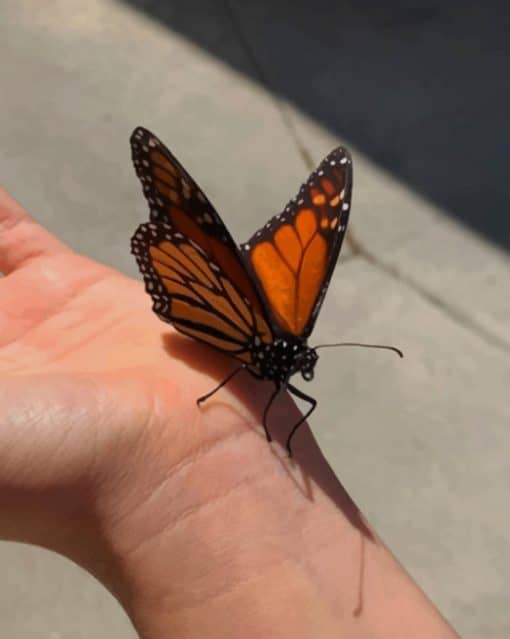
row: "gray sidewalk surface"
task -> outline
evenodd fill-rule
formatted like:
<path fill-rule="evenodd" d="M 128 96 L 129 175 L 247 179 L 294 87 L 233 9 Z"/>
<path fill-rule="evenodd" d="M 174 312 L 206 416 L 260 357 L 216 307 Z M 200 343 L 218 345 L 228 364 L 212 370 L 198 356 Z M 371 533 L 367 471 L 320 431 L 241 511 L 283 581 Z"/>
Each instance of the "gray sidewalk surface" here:
<path fill-rule="evenodd" d="M 312 341 L 351 340 L 396 344 L 406 352 L 402 362 L 387 353 L 358 350 L 322 352 L 315 382 L 306 388 L 320 401 L 310 425 L 341 481 L 399 560 L 464 638 L 507 639 L 510 635 L 510 399 L 510 303 L 508 137 L 509 88 L 500 85 L 508 74 L 509 49 L 505 39 L 510 12 L 501 2 L 484 9 L 461 3 L 400 3 L 387 10 L 372 2 L 353 3 L 229 2 L 106 0 L 3 0 L 0 4 L 0 172 L 2 185 L 46 226 L 79 251 L 138 277 L 128 243 L 133 230 L 148 215 L 129 158 L 128 138 L 135 125 L 145 125 L 162 138 L 202 186 L 239 240 L 245 239 L 291 198 L 312 167 L 339 142 L 352 149 L 355 175 L 350 233 Z M 41 549 L 5 543 L 0 544 L 0 636 L 11 639 L 126 638 L 136 636 L 122 610 L 99 583 L 69 562 Z"/>

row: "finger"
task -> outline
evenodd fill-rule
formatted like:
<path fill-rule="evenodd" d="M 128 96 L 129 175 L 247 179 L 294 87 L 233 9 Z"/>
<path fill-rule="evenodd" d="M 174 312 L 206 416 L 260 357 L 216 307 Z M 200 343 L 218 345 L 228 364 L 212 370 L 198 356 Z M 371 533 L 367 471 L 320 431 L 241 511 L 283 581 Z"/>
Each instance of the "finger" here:
<path fill-rule="evenodd" d="M 8 274 L 24 265 L 35 258 L 70 251 L 64 244 L 30 217 L 26 211 L 0 187 L 0 273 Z"/>

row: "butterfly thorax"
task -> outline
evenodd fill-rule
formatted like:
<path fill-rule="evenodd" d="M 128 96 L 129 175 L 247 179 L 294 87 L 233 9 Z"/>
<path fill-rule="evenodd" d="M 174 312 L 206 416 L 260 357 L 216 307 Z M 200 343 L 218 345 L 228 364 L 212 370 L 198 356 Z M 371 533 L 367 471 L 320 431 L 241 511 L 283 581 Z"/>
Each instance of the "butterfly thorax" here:
<path fill-rule="evenodd" d="M 318 358 L 315 350 L 311 349 L 304 340 L 289 335 L 284 337 L 278 337 L 270 344 L 266 344 L 258 340 L 254 344 L 252 353 L 254 362 L 252 366 L 257 374 L 264 379 L 273 381 L 277 383 L 286 383 L 291 376 L 300 371 L 306 381 L 312 380 L 314 368 Z"/>

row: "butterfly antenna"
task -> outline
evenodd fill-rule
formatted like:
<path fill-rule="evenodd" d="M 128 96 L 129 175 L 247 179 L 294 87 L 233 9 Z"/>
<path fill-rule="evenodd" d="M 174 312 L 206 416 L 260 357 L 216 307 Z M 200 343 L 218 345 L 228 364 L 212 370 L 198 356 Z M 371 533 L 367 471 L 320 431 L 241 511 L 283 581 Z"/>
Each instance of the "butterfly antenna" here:
<path fill-rule="evenodd" d="M 356 347 L 373 348 L 389 350 L 393 351 L 397 354 L 402 358 L 404 357 L 403 352 L 399 349 L 395 347 L 387 345 L 373 344 L 356 343 L 352 342 L 344 343 L 322 344 L 317 346 L 311 349 L 315 351 L 322 348 L 339 347 L 347 346 L 349 347 L 353 346 Z"/>

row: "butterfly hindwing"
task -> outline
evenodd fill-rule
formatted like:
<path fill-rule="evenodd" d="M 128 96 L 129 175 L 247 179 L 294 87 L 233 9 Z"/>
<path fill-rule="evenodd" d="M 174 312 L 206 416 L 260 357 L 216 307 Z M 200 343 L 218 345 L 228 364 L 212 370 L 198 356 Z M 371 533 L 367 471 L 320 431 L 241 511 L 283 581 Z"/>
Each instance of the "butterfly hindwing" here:
<path fill-rule="evenodd" d="M 329 154 L 301 188 L 296 198 L 290 201 L 282 213 L 274 217 L 245 244 L 241 247 L 250 270 L 265 301 L 266 309 L 281 331 L 305 338 L 311 333 L 336 263 L 345 233 L 349 216 L 352 185 L 352 163 L 350 155 L 346 149 L 339 147 Z"/>
<path fill-rule="evenodd" d="M 161 319 L 171 323 L 180 332 L 206 343 L 248 364 L 252 362 L 252 346 L 255 340 L 271 343 L 272 335 L 264 317 L 257 312 L 213 258 L 193 241 L 166 224 L 147 223 L 139 226 L 132 239 L 132 250 L 145 281 L 146 289 L 153 299 L 153 309 Z"/>

